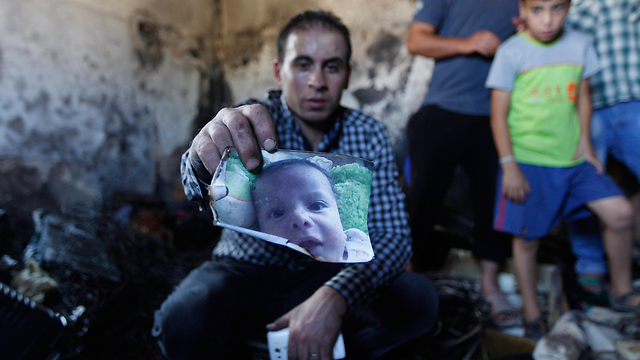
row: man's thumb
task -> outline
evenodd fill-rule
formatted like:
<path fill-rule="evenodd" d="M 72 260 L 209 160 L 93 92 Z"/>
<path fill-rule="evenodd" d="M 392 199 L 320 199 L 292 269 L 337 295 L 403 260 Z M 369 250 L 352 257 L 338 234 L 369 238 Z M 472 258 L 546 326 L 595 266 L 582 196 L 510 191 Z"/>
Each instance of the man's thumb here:
<path fill-rule="evenodd" d="M 266 326 L 267 331 L 275 331 L 288 327 L 289 323 L 289 313 L 287 313 Z"/>

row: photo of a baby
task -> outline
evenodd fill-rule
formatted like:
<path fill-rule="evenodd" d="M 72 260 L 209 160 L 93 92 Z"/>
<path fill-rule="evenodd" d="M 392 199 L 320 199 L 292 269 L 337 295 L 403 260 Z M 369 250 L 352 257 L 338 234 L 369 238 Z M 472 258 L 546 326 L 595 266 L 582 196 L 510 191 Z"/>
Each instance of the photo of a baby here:
<path fill-rule="evenodd" d="M 366 227 L 371 178 L 371 172 L 366 165 L 357 164 L 364 160 L 334 155 L 329 160 L 326 154 L 301 152 L 281 151 L 276 155 L 267 153 L 264 166 L 258 174 L 252 174 L 238 167 L 235 160 L 221 162 L 224 169 L 219 168 L 210 187 L 215 224 L 252 235 L 261 239 L 289 247 L 321 261 L 334 262 L 365 262 L 373 259 L 373 251 Z M 231 160 L 235 153 L 232 148 L 228 153 Z M 243 175 L 232 174 L 243 170 Z"/>

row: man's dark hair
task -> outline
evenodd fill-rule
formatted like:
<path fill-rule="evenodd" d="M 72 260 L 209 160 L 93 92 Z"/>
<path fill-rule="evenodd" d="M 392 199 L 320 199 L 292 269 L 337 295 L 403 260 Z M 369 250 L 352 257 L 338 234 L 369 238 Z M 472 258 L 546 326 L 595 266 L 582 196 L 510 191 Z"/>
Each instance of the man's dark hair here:
<path fill-rule="evenodd" d="M 332 13 L 320 10 L 313 11 L 306 11 L 297 15 L 290 20 L 281 31 L 277 41 L 278 60 L 283 62 L 286 43 L 289 35 L 293 32 L 299 30 L 309 30 L 317 26 L 321 27 L 326 30 L 332 31 L 336 31 L 343 35 L 347 46 L 347 56 L 346 60 L 349 61 L 351 54 L 351 44 L 349 31 L 339 18 L 332 14 Z"/>

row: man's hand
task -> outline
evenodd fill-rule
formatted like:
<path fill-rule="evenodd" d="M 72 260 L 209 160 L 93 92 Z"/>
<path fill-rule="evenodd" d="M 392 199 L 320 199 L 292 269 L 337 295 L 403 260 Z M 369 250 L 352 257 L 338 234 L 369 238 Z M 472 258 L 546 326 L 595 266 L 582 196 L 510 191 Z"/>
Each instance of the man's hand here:
<path fill-rule="evenodd" d="M 502 194 L 515 203 L 521 203 L 525 201 L 527 195 L 531 192 L 529 183 L 516 162 L 511 162 L 504 164 L 503 169 L 502 190 Z"/>
<path fill-rule="evenodd" d="M 311 354 L 318 354 L 313 360 L 328 360 L 333 359 L 333 348 L 339 334 L 343 316 L 347 309 L 346 300 L 335 290 L 329 286 L 323 285 L 310 297 L 302 303 L 267 326 L 267 331 L 275 331 L 289 326 L 288 359 L 293 360 L 308 360 Z"/>
<path fill-rule="evenodd" d="M 264 106 L 258 105 L 246 105 L 235 108 L 224 108 L 209 122 L 205 125 L 194 139 L 189 152 L 189 160 L 201 180 L 208 183 L 212 180 L 212 175 L 219 163 L 224 150 L 228 147 L 234 146 L 238 151 L 241 161 L 248 170 L 253 170 L 261 164 L 262 159 L 260 151 L 260 145 L 268 151 L 274 151 L 276 147 L 276 133 L 274 124 L 270 114 Z"/>
<path fill-rule="evenodd" d="M 601 174 L 604 172 L 604 168 L 603 164 L 599 161 L 593 148 L 592 144 L 590 140 L 583 137 L 581 137 L 579 141 L 574 160 L 578 160 L 580 158 L 584 158 L 585 161 L 593 165 L 596 169 L 599 174 Z"/>
<path fill-rule="evenodd" d="M 493 32 L 486 30 L 479 30 L 466 39 L 470 51 L 469 52 L 470 54 L 474 53 L 478 53 L 486 57 L 490 57 L 494 55 L 498 48 L 500 44 L 500 40 Z"/>

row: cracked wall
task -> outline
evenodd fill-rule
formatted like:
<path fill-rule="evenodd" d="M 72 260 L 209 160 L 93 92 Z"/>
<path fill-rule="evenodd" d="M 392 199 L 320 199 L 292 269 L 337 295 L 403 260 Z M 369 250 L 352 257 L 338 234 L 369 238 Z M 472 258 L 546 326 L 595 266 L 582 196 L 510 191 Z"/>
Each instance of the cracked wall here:
<path fill-rule="evenodd" d="M 205 40 L 212 31 L 215 2 L 200 0 L 171 1 L 167 0 L 106 1 L 88 0 L 73 0 L 50 2 L 23 0 L 0 0 L 0 88 L 0 157 L 9 161 L 28 163 L 44 171 L 49 164 L 72 164 L 83 182 L 93 184 L 95 195 L 107 198 L 119 191 L 139 192 L 148 194 L 165 191 L 179 184 L 178 157 L 187 145 L 193 133 L 193 121 L 199 110 L 203 73 L 208 72 Z"/>

